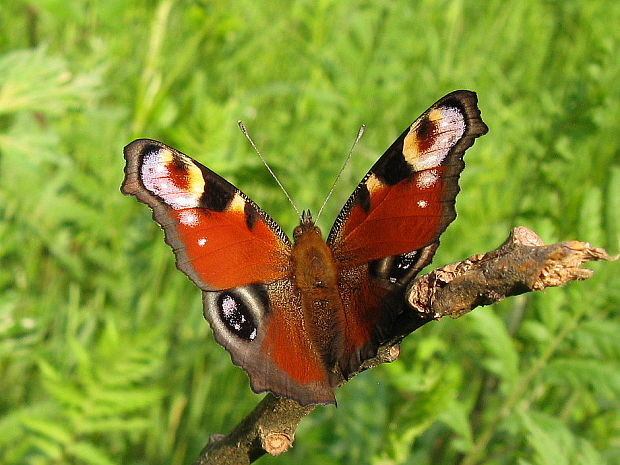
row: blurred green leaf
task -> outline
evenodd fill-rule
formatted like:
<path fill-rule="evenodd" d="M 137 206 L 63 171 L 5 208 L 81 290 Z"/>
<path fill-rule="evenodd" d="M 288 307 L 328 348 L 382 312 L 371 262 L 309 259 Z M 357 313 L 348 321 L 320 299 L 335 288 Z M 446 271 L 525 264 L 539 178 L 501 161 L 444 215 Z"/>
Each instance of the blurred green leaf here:
<path fill-rule="evenodd" d="M 516 350 L 513 342 L 504 324 L 496 314 L 488 311 L 479 311 L 471 315 L 473 322 L 472 327 L 478 337 L 478 339 L 488 353 L 489 357 L 483 362 L 486 368 L 506 382 L 511 383 L 515 381 L 518 375 L 519 356 Z"/>
<path fill-rule="evenodd" d="M 550 465 L 562 463 L 567 463 L 601 465 L 605 463 L 603 459 L 589 443 L 577 437 L 561 422 L 556 419 L 540 413 L 527 415 L 521 411 L 520 418 L 528 433 L 527 438 L 528 445 L 535 450 L 534 463 L 538 465 Z"/>
<path fill-rule="evenodd" d="M 15 50 L 0 56 L 0 116 L 25 110 L 37 112 L 52 116 L 61 116 L 68 110 L 84 104 L 84 98 L 94 97 L 94 91 L 99 83 L 96 75 L 74 75 L 67 65 L 66 61 L 57 56 L 50 55 L 45 46 L 34 49 Z"/>

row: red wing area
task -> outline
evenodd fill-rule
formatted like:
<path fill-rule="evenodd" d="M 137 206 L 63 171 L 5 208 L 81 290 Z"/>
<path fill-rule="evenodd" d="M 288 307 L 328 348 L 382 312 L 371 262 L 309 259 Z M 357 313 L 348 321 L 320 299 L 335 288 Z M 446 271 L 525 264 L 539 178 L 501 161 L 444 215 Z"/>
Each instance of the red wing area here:
<path fill-rule="evenodd" d="M 327 240 L 339 265 L 344 268 L 420 249 L 434 242 L 456 216 L 454 205 L 456 196 L 459 190 L 458 179 L 464 165 L 462 160 L 465 150 L 473 144 L 475 138 L 487 133 L 487 126 L 481 121 L 475 93 L 467 91 L 456 91 L 439 100 L 412 124 L 392 145 L 371 169 L 350 198 L 336 220 Z"/>
<path fill-rule="evenodd" d="M 122 189 L 125 194 L 134 195 L 153 210 L 153 217 L 165 231 L 166 241 L 174 250 L 178 268 L 185 273 L 203 290 L 221 290 L 253 283 L 264 283 L 273 282 L 286 276 L 291 242 L 272 219 L 244 194 L 218 175 L 186 155 L 160 142 L 152 140 L 136 140 L 125 148 L 126 174 Z"/>

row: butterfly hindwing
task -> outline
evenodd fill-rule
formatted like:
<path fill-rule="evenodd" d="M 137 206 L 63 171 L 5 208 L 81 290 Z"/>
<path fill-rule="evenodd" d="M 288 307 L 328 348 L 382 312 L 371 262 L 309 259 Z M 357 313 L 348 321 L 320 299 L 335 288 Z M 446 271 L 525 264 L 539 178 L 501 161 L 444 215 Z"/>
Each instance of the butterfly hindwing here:
<path fill-rule="evenodd" d="M 335 399 L 329 373 L 317 353 L 300 317 L 302 313 L 300 295 L 293 290 L 291 280 L 285 279 L 270 284 L 245 286 L 219 292 L 203 292 L 204 314 L 214 330 L 215 339 L 230 352 L 233 362 L 245 369 L 249 376 L 252 388 L 257 393 L 270 391 L 282 396 L 294 399 L 301 404 L 320 403 L 334 403 Z"/>

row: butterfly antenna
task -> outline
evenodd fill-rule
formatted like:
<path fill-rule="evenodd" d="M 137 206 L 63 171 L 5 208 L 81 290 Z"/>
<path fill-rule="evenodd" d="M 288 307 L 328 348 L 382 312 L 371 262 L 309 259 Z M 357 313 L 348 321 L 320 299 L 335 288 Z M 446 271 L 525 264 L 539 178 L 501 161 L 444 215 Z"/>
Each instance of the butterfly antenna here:
<path fill-rule="evenodd" d="M 269 165 L 268 164 L 251 137 L 247 128 L 241 119 L 240 121 L 239 119 L 238 124 L 241 130 L 249 141 L 252 146 L 269 172 L 275 180 L 293 207 L 300 219 L 302 218 L 302 215 L 285 188 Z"/>
<path fill-rule="evenodd" d="M 324 208 L 332 194 L 339 180 L 351 157 L 354 149 L 357 144 L 362 137 L 367 126 L 363 124 L 358 131 L 357 137 L 353 143 L 343 164 L 340 170 L 337 175 L 335 180 L 330 189 L 317 215 L 316 222 L 318 220 Z"/>

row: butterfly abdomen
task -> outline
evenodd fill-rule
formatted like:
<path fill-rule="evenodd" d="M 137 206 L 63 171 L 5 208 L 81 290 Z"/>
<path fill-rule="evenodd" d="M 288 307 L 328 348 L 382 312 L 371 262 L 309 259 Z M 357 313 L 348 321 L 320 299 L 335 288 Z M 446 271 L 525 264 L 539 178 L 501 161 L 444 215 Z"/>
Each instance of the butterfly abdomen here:
<path fill-rule="evenodd" d="M 304 323 L 310 336 L 312 345 L 328 370 L 332 370 L 341 358 L 344 350 L 344 345 L 342 337 L 344 325 L 342 307 L 342 302 L 338 286 L 338 270 L 331 250 L 322 238 L 320 230 L 312 224 L 302 224 L 302 233 L 297 235 L 291 256 L 293 272 L 293 283 L 301 297 Z"/>

